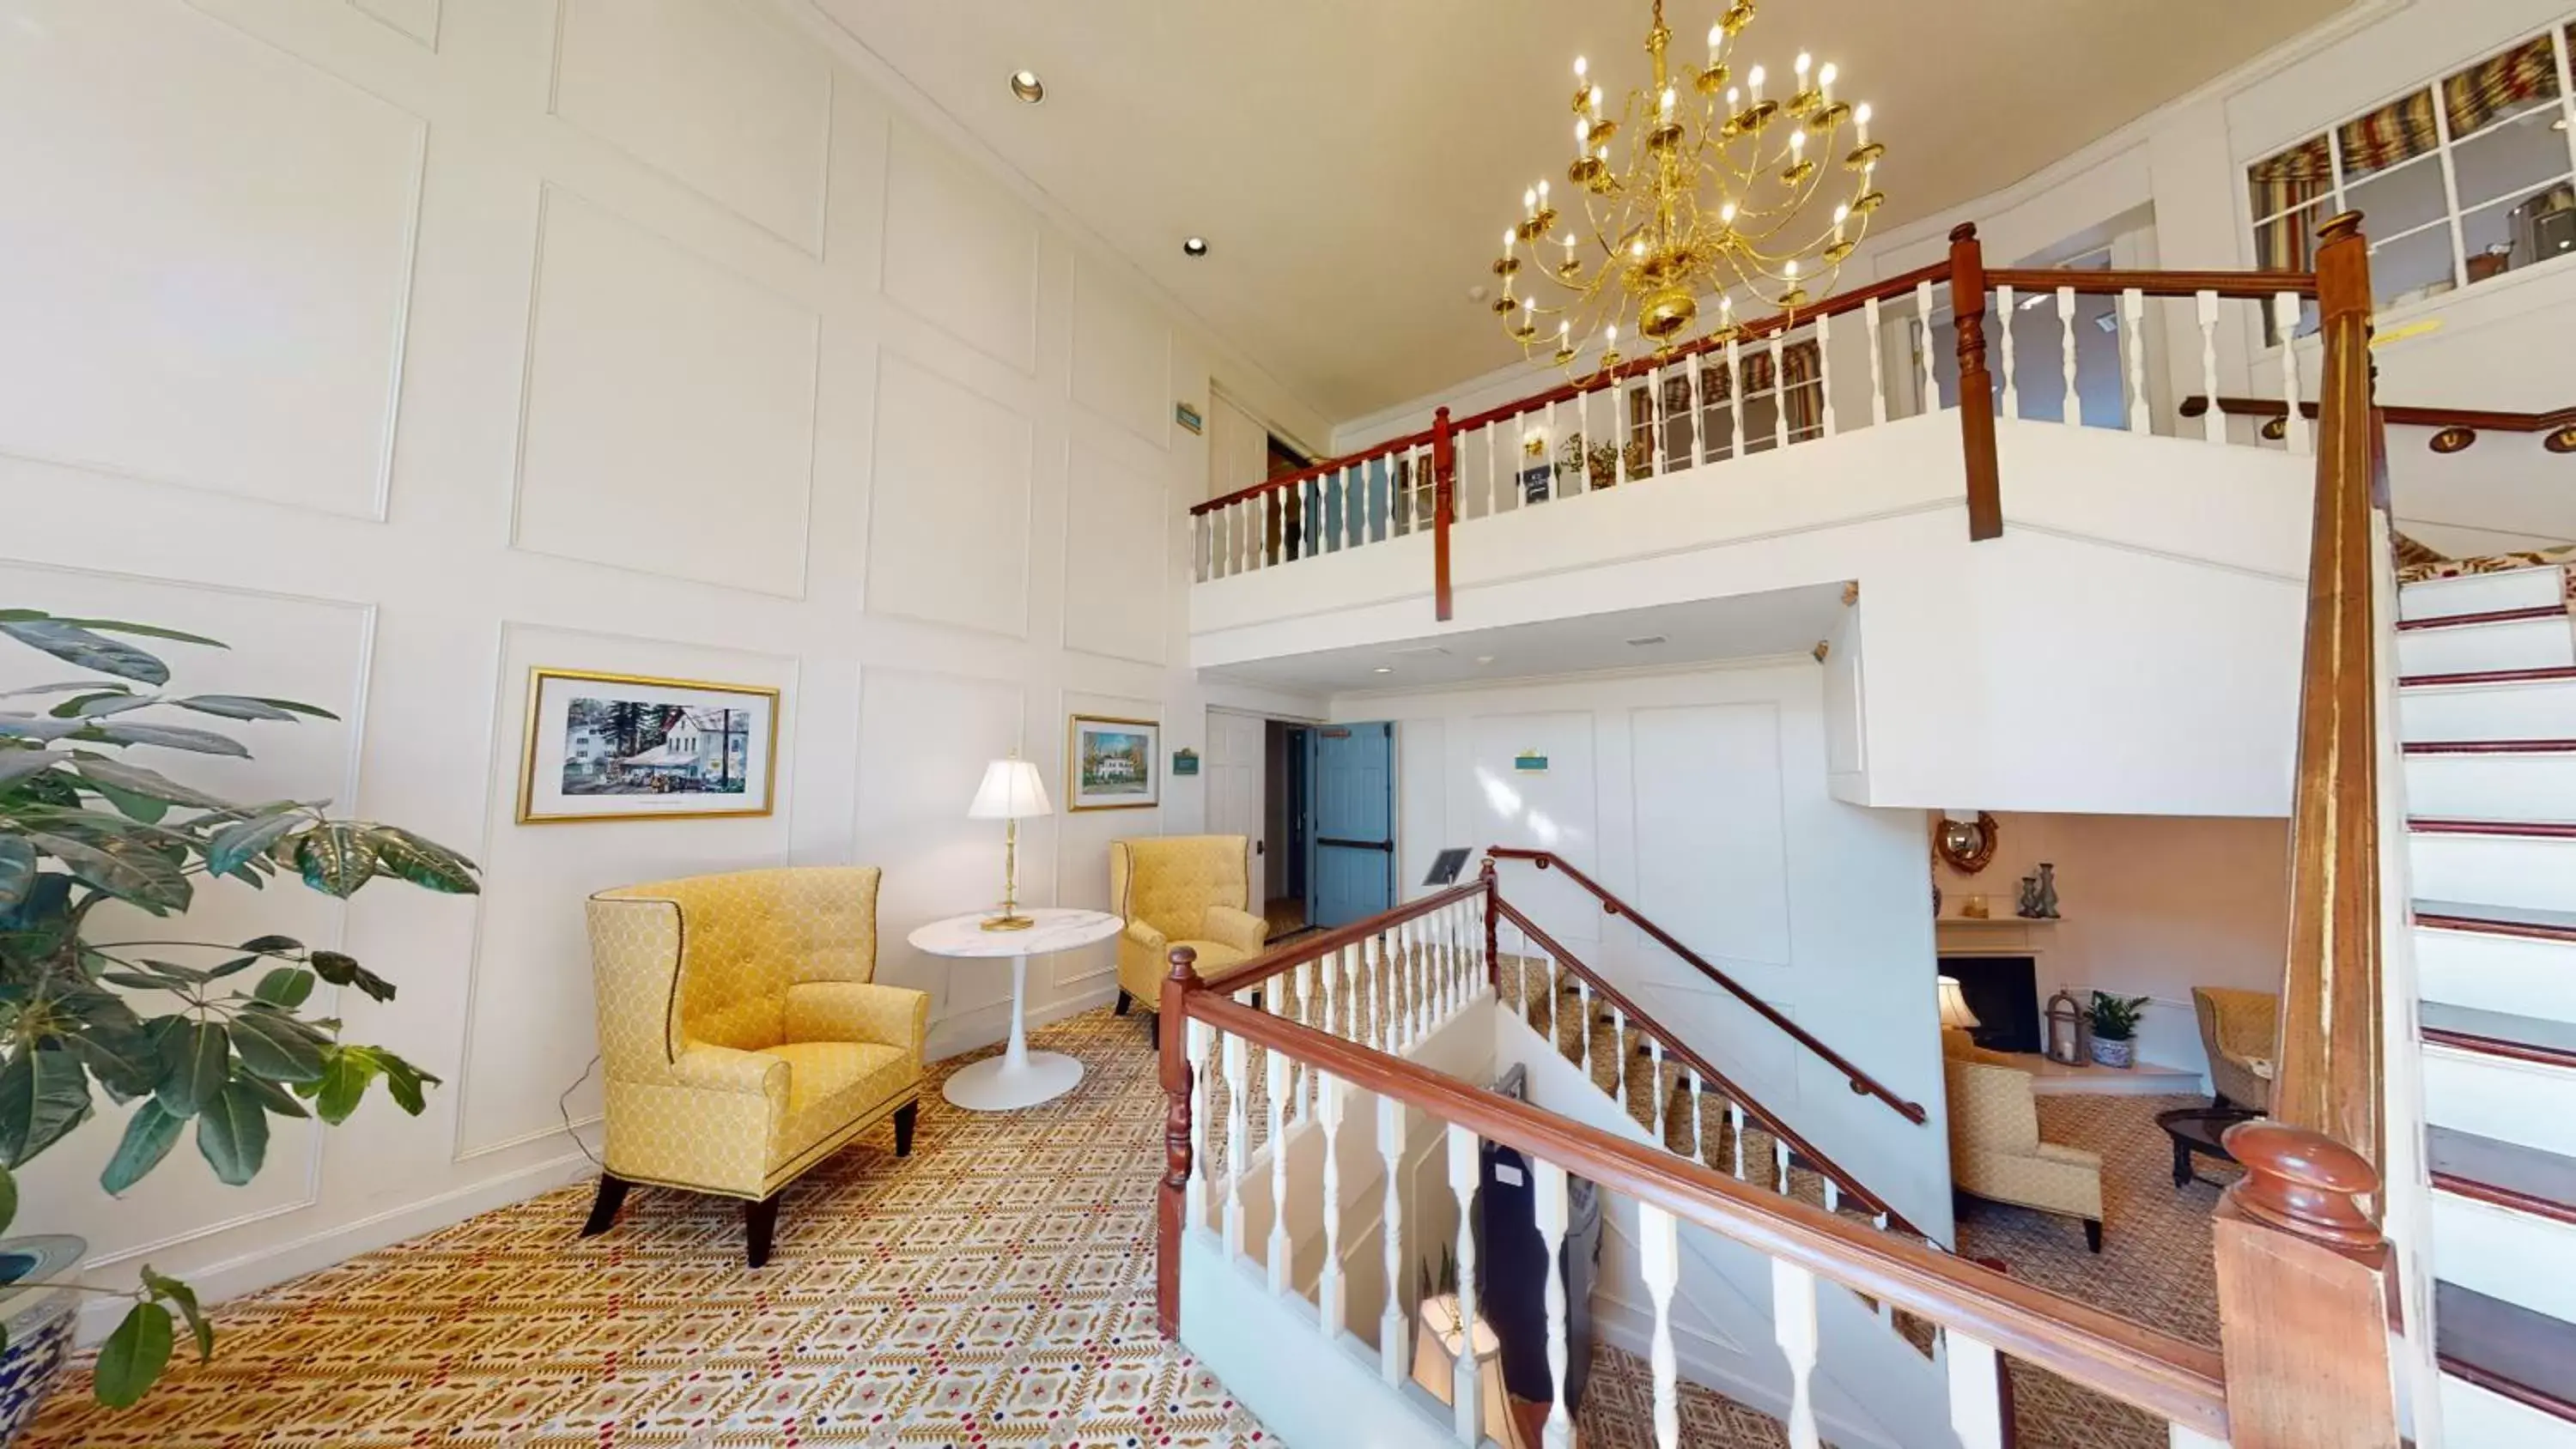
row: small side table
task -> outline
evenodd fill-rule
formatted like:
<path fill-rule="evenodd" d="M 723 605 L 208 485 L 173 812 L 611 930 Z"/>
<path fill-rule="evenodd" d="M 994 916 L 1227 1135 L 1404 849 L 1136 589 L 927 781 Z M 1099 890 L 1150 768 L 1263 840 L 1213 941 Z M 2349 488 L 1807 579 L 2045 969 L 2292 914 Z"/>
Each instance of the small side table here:
<path fill-rule="evenodd" d="M 2236 1161 L 2223 1145 L 2223 1136 L 2230 1127 L 2261 1115 L 2235 1108 L 2187 1108 L 2158 1113 L 2155 1120 L 2171 1140 L 2173 1155 L 2172 1178 L 2177 1189 L 2194 1180 L 2191 1158 L 2197 1153 L 2232 1163 Z"/>
<path fill-rule="evenodd" d="M 1018 931 L 983 931 L 983 915 L 962 915 L 930 923 L 910 933 L 909 941 L 918 951 L 958 958 L 1012 958 L 1012 1005 L 1008 1042 L 1004 1055 L 966 1066 L 949 1076 L 942 1093 L 950 1103 L 973 1111 L 1006 1111 L 1035 1105 L 1069 1092 L 1082 1079 L 1083 1063 L 1061 1053 L 1028 1051 L 1025 1026 L 1026 974 L 1028 958 L 1076 948 L 1118 935 L 1126 923 L 1119 917 L 1104 912 L 1056 908 L 1022 908 L 1036 924 Z"/>

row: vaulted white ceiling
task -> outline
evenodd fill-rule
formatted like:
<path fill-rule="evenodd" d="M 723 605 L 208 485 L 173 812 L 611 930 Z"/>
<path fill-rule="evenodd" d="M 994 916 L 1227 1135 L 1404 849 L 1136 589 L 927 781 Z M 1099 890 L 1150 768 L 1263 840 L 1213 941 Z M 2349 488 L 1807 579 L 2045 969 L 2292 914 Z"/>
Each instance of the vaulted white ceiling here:
<path fill-rule="evenodd" d="M 1468 299 L 1526 184 L 1563 169 L 1573 55 L 1590 56 L 1596 79 L 1616 88 L 1642 79 L 1647 0 L 1301 0 L 1288 4 L 1234 0 L 811 0 L 818 8 L 1240 349 L 1327 416 L 1351 418 L 1437 390 L 1516 356 L 1485 310 Z M 1743 54 L 1782 72 L 1801 48 L 1840 65 L 1842 95 L 1873 103 L 1884 142 L 1882 231 L 2006 186 L 2344 8 L 2342 0 L 1770 0 L 1743 39 Z M 1673 0 L 1677 53 L 1688 54 L 1723 7 L 1718 0 Z M 1043 105 L 1015 101 L 1007 77 L 1024 66 L 1045 78 Z M 1211 242 L 1207 258 L 1185 258 L 1180 242 L 1195 233 Z"/>

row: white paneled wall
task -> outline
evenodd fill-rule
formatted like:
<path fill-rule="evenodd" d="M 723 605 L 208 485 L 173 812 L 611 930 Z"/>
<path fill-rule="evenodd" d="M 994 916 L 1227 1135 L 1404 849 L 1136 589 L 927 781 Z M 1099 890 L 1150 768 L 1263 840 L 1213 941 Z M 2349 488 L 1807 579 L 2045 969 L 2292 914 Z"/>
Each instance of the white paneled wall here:
<path fill-rule="evenodd" d="M 248 1190 L 215 1187 L 189 1152 L 120 1203 L 94 1186 L 112 1131 L 90 1131 L 29 1174 L 24 1229 L 84 1231 L 111 1280 L 143 1258 L 227 1295 L 557 1184 L 589 1170 L 565 1132 L 599 1110 L 582 896 L 608 884 L 784 862 L 882 864 L 882 975 L 934 993 L 934 1052 L 998 1040 L 1008 995 L 1004 970 L 917 956 L 904 933 L 998 895 L 1000 832 L 962 817 L 985 760 L 1016 747 L 1038 760 L 1060 802 L 1067 711 L 1160 719 L 1166 750 L 1200 746 L 1209 702 L 1319 716 L 1320 702 L 1201 687 L 1181 668 L 1183 507 L 1205 494 L 1205 442 L 1168 424 L 1176 399 L 1208 410 L 1210 374 L 1305 436 L 1325 431 L 1297 400 L 1178 320 L 1132 273 L 1069 237 L 1033 190 L 961 153 L 950 129 L 844 36 L 751 0 L 0 0 L 0 443 L 0 605 L 151 619 L 228 638 L 233 651 L 172 650 L 183 686 L 294 695 L 338 710 L 345 723 L 250 727 L 257 763 L 182 761 L 179 773 L 260 796 L 324 797 L 454 843 L 486 864 L 486 894 L 459 901 L 378 885 L 344 908 L 303 893 L 211 891 L 198 924 L 219 938 L 275 929 L 345 946 L 401 986 L 396 1003 L 343 1002 L 355 1037 L 386 1041 L 446 1080 L 419 1121 L 371 1101 L 354 1129 L 307 1138 L 283 1127 L 269 1172 Z M 527 670 L 539 664 L 742 682 L 784 690 L 777 812 L 764 818 L 525 827 L 514 823 Z M 1059 816 L 1022 832 L 1021 889 L 1035 902 L 1102 906 L 1111 839 L 1199 827 L 1203 782 L 1181 779 L 1158 810 Z M 1030 975 L 1040 1019 L 1108 1000 L 1110 956 L 1098 949 L 1051 959 Z M 0 655 L 0 684 L 60 667 Z"/>

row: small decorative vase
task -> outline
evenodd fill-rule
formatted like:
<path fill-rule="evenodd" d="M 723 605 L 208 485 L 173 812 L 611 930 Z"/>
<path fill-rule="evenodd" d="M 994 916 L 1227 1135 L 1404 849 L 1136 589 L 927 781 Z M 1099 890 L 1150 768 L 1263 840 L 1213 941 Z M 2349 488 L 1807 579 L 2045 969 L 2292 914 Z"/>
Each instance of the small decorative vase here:
<path fill-rule="evenodd" d="M 2112 1068 L 2127 1069 L 2134 1066 L 2134 1041 L 2130 1039 L 2111 1040 L 2096 1036 L 2091 1041 L 2092 1056 L 2097 1064 Z"/>
<path fill-rule="evenodd" d="M 2025 877 L 2021 879 L 2016 911 L 2018 916 L 2025 918 L 2037 918 L 2042 914 L 2040 909 L 2036 877 Z"/>
<path fill-rule="evenodd" d="M 2055 919 L 2059 917 L 2059 899 L 2055 882 L 2053 863 L 2041 862 L 2038 868 L 2035 916 L 2045 919 Z"/>
<path fill-rule="evenodd" d="M 87 1246 L 84 1240 L 72 1235 L 41 1235 L 0 1240 L 0 1327 L 5 1327 L 6 1347 L 0 1350 L 0 1449 L 15 1443 L 37 1415 L 44 1399 L 71 1353 L 77 1295 L 59 1286 L 73 1276 Z"/>

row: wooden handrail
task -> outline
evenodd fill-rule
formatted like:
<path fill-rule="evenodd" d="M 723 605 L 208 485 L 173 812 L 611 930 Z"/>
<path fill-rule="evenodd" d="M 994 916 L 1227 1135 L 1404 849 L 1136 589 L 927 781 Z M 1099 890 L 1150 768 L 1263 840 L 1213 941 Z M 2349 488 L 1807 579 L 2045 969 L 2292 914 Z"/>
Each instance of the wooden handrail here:
<path fill-rule="evenodd" d="M 1923 1105 L 1900 1097 L 1876 1079 L 1725 974 L 1625 902 L 1551 851 L 1497 846 L 1486 851 L 1493 858 L 1530 861 L 1543 870 L 1555 869 L 1599 900 L 1607 914 L 1625 918 L 1672 953 L 1845 1075 L 1854 1093 L 1874 1096 L 1917 1125 L 1928 1120 Z"/>
<path fill-rule="evenodd" d="M 2381 1159 L 2381 995 L 2379 962 L 2376 720 L 2370 335 L 2372 311 L 2367 248 L 2355 214 L 2328 222 L 2318 254 L 2323 348 L 2314 507 L 2292 823 L 2291 922 L 2271 1107 L 2275 1120 L 2330 1136 L 2377 1164 Z"/>
<path fill-rule="evenodd" d="M 1886 1215 L 1890 1227 L 1917 1237 L 1928 1236 L 1847 1171 L 1768 1111 L 1743 1088 L 1684 1043 L 1521 912 L 1497 895 L 1492 908 L 1499 917 L 1510 920 L 1534 943 L 1591 986 L 1594 995 L 1621 1012 L 1628 1021 L 1660 1038 L 1669 1054 L 1740 1107 L 1768 1133 L 1821 1174 L 1832 1179 L 1840 1192 L 1857 1199 L 1873 1212 Z"/>
<path fill-rule="evenodd" d="M 2437 429 L 2430 446 L 2439 453 L 2457 452 L 2474 442 L 2480 431 L 2523 434 L 2548 433 L 2547 447 L 2554 453 L 2576 453 L 2576 406 L 2533 412 L 2381 404 L 2376 410 L 2388 425 Z M 2283 400 L 2197 394 L 2184 398 L 2178 411 L 2186 418 L 2203 417 L 2213 403 L 2225 414 L 2276 420 L 2286 416 L 2288 409 Z M 2317 402 L 2302 402 L 2301 414 L 2310 420 L 2320 416 Z"/>
<path fill-rule="evenodd" d="M 1583 1125 L 1438 1072 L 1248 1007 L 1197 983 L 1183 962 L 1163 988 L 1166 1009 L 1233 1035 L 1570 1172 L 1913 1315 L 1950 1326 L 1989 1346 L 2222 1442 L 2228 1439 L 2228 1409 L 2219 1354 L 1930 1248 L 1744 1183 L 1686 1158 Z M 1166 1037 L 1163 1080 L 1182 1129 L 1168 1140 L 1162 1199 L 1167 1329 L 1178 1327 L 1178 1247 L 1188 1169 L 1188 1068 L 1175 1031 Z"/>
<path fill-rule="evenodd" d="M 2189 298 L 2205 291 L 2233 299 L 2268 299 L 2285 292 L 2312 298 L 2320 293 L 2316 273 L 2288 271 L 2200 271 L 2012 268 L 1989 270 L 1987 280 L 1993 286 L 2009 286 L 2026 293 L 2066 289 L 2085 295 L 2118 294 L 2135 290 L 2151 297 Z"/>
<path fill-rule="evenodd" d="M 1487 879 L 1481 876 L 1357 922 L 1281 945 L 1201 982 L 1202 988 L 1230 995 L 1251 988 L 1308 961 L 1316 960 L 1350 945 L 1369 940 L 1395 926 L 1483 894 L 1489 889 Z"/>
<path fill-rule="evenodd" d="M 1974 224 L 1964 222 L 1950 232 L 1950 290 L 1959 378 L 1959 400 L 1970 541 L 1975 542 L 1999 538 L 2003 531 L 1996 410 L 1991 376 L 1987 366 L 1984 327 L 1988 281 Z"/>

